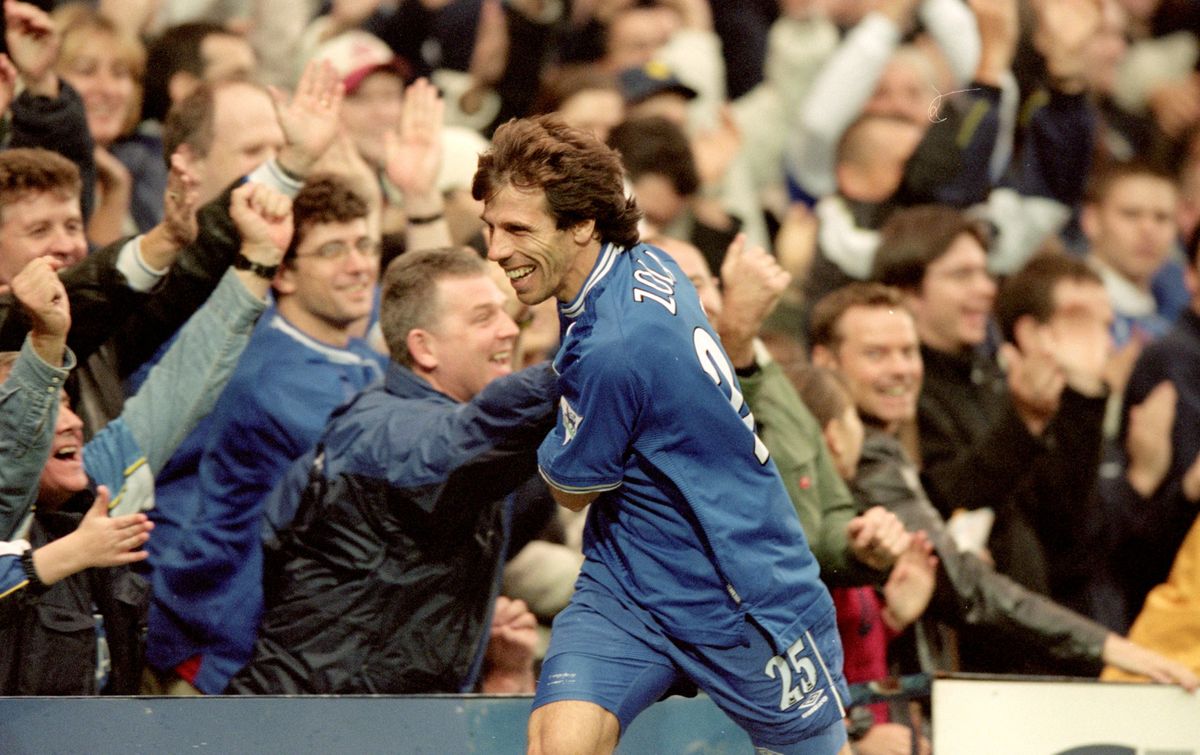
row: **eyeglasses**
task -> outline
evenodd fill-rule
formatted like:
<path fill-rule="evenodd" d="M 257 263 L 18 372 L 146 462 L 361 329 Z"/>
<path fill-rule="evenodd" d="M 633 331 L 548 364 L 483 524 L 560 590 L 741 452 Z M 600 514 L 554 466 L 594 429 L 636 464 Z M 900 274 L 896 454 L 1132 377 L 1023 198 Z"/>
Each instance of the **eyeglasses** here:
<path fill-rule="evenodd" d="M 294 258 L 313 258 L 326 261 L 339 261 L 345 259 L 352 248 L 365 258 L 376 259 L 381 256 L 381 248 L 379 243 L 371 239 L 364 237 L 359 239 L 352 245 L 340 240 L 327 242 L 311 252 L 303 254 L 296 254 Z"/>

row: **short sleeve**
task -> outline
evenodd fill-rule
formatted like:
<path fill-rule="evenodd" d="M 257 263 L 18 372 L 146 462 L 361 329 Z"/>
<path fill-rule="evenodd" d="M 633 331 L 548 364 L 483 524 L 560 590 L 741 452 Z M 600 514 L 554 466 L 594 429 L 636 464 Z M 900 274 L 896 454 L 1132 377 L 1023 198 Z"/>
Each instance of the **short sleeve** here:
<path fill-rule="evenodd" d="M 573 493 L 591 493 L 614 489 L 620 486 L 635 433 L 642 400 L 641 383 L 624 351 L 614 343 L 577 354 L 586 341 L 566 344 L 566 350 L 559 360 L 561 396 L 555 426 L 540 446 L 538 458 L 540 472 L 548 483 L 561 490 Z"/>

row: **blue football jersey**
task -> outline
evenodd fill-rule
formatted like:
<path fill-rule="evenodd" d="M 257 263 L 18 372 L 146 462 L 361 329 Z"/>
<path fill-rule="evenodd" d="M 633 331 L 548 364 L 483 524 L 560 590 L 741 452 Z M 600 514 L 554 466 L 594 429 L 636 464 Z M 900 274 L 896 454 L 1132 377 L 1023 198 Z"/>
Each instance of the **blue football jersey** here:
<path fill-rule="evenodd" d="M 549 483 L 564 491 L 602 493 L 590 506 L 584 540 L 584 577 L 599 581 L 621 599 L 633 601 L 675 638 L 695 644 L 726 645 L 743 642 L 747 614 L 773 638 L 781 651 L 802 629 L 834 610 L 790 500 L 764 445 L 758 438 L 730 362 L 708 322 L 693 286 L 667 253 L 641 243 L 628 251 L 607 243 L 576 299 L 560 307 L 564 339 L 554 363 L 563 390 L 557 424 L 539 448 L 539 467 Z"/>

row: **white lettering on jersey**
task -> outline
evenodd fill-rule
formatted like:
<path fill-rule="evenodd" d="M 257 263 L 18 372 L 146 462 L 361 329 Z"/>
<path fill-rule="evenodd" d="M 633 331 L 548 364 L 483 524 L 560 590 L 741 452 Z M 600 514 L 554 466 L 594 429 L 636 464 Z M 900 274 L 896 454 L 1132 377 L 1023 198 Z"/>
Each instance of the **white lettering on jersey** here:
<path fill-rule="evenodd" d="M 653 301 L 661 305 L 672 315 L 676 315 L 677 309 L 674 295 L 675 277 L 653 252 L 647 251 L 646 255 L 657 264 L 658 270 L 651 269 L 646 263 L 644 259 L 638 259 L 636 264 L 640 267 L 633 274 L 634 279 L 645 288 L 634 287 L 632 294 L 635 302 L 642 302 L 648 300 Z"/>
<path fill-rule="evenodd" d="M 705 329 L 698 327 L 693 332 L 694 348 L 702 368 L 715 383 L 727 391 L 727 398 L 735 411 L 749 430 L 754 440 L 754 455 L 760 465 L 765 465 L 770 456 L 767 448 L 754 432 L 755 421 L 752 413 L 748 411 L 744 417 L 740 416 L 745 403 L 744 398 L 734 378 L 732 366 L 712 335 Z"/>

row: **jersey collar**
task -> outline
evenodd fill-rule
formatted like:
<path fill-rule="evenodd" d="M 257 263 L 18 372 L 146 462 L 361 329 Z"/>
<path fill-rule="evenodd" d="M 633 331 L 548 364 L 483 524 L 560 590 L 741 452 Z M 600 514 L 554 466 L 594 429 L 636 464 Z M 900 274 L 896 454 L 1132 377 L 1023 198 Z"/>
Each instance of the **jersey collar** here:
<path fill-rule="evenodd" d="M 588 295 L 592 289 L 612 268 L 619 253 L 624 249 L 612 243 L 605 243 L 602 247 L 593 268 L 584 284 L 572 301 L 559 307 L 563 317 L 574 318 L 583 313 Z"/>

